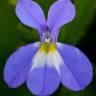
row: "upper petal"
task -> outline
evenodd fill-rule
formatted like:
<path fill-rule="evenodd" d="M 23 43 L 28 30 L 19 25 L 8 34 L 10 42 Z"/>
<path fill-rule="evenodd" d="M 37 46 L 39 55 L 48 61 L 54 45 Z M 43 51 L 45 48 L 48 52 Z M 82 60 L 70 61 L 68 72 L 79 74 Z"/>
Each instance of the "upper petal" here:
<path fill-rule="evenodd" d="M 57 39 L 59 30 L 60 27 L 69 22 L 73 20 L 75 16 L 75 8 L 71 1 L 69 0 L 59 0 L 54 3 L 53 4 L 50 8 L 48 13 L 48 17 L 47 24 L 51 30 L 52 32 L 52 36 L 55 38 L 53 39 Z M 55 37 L 54 35 L 55 33 Z"/>
<path fill-rule="evenodd" d="M 60 53 L 64 61 L 64 62 L 61 66 L 60 68 L 61 72 L 61 81 L 63 85 L 72 90 L 77 91 L 82 90 L 91 82 L 92 78 L 92 74 L 93 74 L 92 70 L 92 66 L 89 60 L 80 50 L 75 47 L 69 45 L 58 43 L 57 42 L 57 46 Z"/>
<path fill-rule="evenodd" d="M 24 80 L 25 81 L 30 68 L 30 64 L 34 55 L 38 49 L 39 45 L 39 41 L 38 43 L 35 43 L 24 46 L 20 48 L 11 55 L 7 61 L 4 69 L 4 78 L 5 82 L 10 86 L 8 87 L 13 87 L 14 88 L 20 86 L 23 82 L 24 84 Z"/>
<path fill-rule="evenodd" d="M 45 17 L 41 8 L 38 4 L 31 0 L 18 0 L 17 2 L 16 9 L 16 13 L 18 17 L 22 23 L 28 26 L 36 29 L 40 32 L 42 32 L 43 27 L 47 24 L 46 23 Z"/>
<path fill-rule="evenodd" d="M 51 29 L 55 27 L 58 27 L 59 28 L 63 25 L 73 20 L 75 15 L 75 8 L 71 1 L 69 0 L 59 0 L 55 2 L 50 8 L 48 14 L 48 19 L 47 23 L 48 25 Z"/>

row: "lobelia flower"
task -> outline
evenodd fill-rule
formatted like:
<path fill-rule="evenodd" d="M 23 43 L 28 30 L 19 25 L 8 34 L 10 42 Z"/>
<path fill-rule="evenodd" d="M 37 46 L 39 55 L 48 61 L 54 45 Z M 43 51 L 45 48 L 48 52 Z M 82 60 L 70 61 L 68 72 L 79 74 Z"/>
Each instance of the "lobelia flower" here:
<path fill-rule="evenodd" d="M 74 91 L 78 91 L 82 90 L 86 87 L 88 86 L 92 79 L 92 74 L 93 74 L 92 70 L 92 66 L 90 62 L 86 56 L 77 48 L 73 46 L 57 42 L 58 34 L 61 27 L 62 26 L 67 23 L 73 20 L 75 16 L 75 8 L 71 1 L 69 0 L 59 0 L 54 3 L 49 9 L 47 23 L 46 21 L 42 10 L 39 5 L 35 2 L 30 0 L 20 0 L 17 2 L 16 9 L 16 13 L 21 22 L 26 25 L 32 28 L 34 28 L 38 30 L 40 37 L 40 42 L 29 44 L 20 48 L 10 56 L 6 63 L 4 71 L 4 79 L 8 85 L 10 87 L 15 88 L 19 86 L 25 82 L 26 81 L 28 87 L 31 92 L 36 95 L 43 96 L 47 96 L 53 94 L 59 86 L 60 82 L 67 88 L 72 90 Z"/>

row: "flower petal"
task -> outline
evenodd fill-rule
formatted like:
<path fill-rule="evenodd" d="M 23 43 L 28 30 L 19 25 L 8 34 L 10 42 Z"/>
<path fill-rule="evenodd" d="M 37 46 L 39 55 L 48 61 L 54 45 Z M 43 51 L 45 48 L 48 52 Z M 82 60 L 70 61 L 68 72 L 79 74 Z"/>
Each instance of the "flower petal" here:
<path fill-rule="evenodd" d="M 50 8 L 48 14 L 48 19 L 47 24 L 52 31 L 53 33 L 54 34 L 58 34 L 59 31 L 57 31 L 57 33 L 54 31 L 53 30 L 56 30 L 53 28 L 59 28 L 63 25 L 73 20 L 75 16 L 75 8 L 71 1 L 69 0 L 57 0 Z"/>
<path fill-rule="evenodd" d="M 35 57 L 34 55 L 33 61 L 34 61 L 32 65 L 33 65 L 29 73 L 29 75 L 27 81 L 27 85 L 29 89 L 33 94 L 41 96 L 48 96 L 54 92 L 55 90 L 56 92 L 56 90 L 59 85 L 60 81 L 60 77 L 55 67 L 51 66 L 50 68 L 48 63 L 47 65 L 46 63 L 47 61 L 46 60 L 47 54 L 43 53 L 39 54 L 41 53 L 37 53 Z M 36 58 L 37 55 L 37 60 Z"/>
<path fill-rule="evenodd" d="M 43 31 L 42 30 L 46 23 L 45 17 L 42 10 L 38 4 L 31 0 L 18 0 L 16 7 L 16 13 L 21 22 L 26 25 L 33 28 L 37 29 L 39 32 L 39 33 Z"/>
<path fill-rule="evenodd" d="M 77 91 L 82 90 L 91 82 L 92 78 L 92 74 L 93 74 L 92 70 L 92 66 L 90 62 L 86 56 L 78 49 L 75 47 L 69 45 L 58 43 L 57 42 L 57 47 L 64 61 L 64 65 L 63 63 L 60 68 L 61 72 L 61 81 L 63 85 L 72 90 Z"/>
<path fill-rule="evenodd" d="M 32 93 L 36 94 L 34 95 L 47 96 L 51 94 L 55 91 L 56 91 L 56 90 L 59 85 L 60 81 L 60 79 L 57 72 L 55 68 L 50 68 L 46 66 L 42 68 L 37 68 L 31 71 L 28 78 L 27 83 L 28 87 Z"/>
<path fill-rule="evenodd" d="M 58 38 L 59 30 L 61 29 L 55 28 L 53 29 L 52 30 L 52 38 L 53 42 L 57 42 Z"/>
<path fill-rule="evenodd" d="M 32 60 L 32 59 L 38 48 L 40 43 L 38 42 L 36 43 L 30 44 L 20 48 L 10 56 L 6 63 L 4 71 L 4 78 L 5 82 L 10 86 L 8 87 L 13 87 L 14 88 L 19 86 L 23 83 L 24 83 L 25 80 L 29 71 L 30 67 L 30 63 Z"/>
<path fill-rule="evenodd" d="M 48 19 L 47 23 L 50 28 L 52 29 L 54 27 L 58 27 L 59 28 L 63 25 L 73 20 L 75 15 L 75 8 L 73 4 L 72 4 L 70 0 L 59 0 L 55 2 L 50 8 L 48 14 Z"/>

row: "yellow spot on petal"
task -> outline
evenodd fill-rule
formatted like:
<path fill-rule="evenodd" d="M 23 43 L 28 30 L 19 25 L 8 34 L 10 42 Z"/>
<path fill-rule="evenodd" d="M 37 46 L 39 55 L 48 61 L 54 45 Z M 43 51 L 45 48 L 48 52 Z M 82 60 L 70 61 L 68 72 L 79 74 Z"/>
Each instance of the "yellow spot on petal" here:
<path fill-rule="evenodd" d="M 42 51 L 47 52 L 47 48 L 48 49 L 46 44 L 47 43 L 43 42 L 40 47 L 39 51 L 42 52 Z"/>
<path fill-rule="evenodd" d="M 48 43 L 43 42 L 41 45 L 40 49 L 39 50 L 41 53 L 42 51 L 47 53 L 56 51 L 56 47 L 55 43 L 51 42 L 47 44 Z"/>
<path fill-rule="evenodd" d="M 57 50 L 56 47 L 55 43 L 51 42 L 50 41 L 49 48 L 48 52 L 53 52 Z"/>

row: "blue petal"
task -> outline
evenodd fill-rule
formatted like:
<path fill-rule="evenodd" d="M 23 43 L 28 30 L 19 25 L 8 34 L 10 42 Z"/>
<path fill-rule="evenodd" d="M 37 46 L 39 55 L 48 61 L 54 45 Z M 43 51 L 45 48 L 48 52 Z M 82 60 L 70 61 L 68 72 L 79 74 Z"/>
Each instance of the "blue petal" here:
<path fill-rule="evenodd" d="M 31 0 L 18 0 L 17 2 L 16 9 L 16 13 L 21 22 L 26 25 L 33 28 L 37 29 L 39 32 L 41 36 L 43 28 L 46 24 L 46 22 L 45 17 L 41 8 L 37 3 Z"/>
<path fill-rule="evenodd" d="M 49 28 L 50 28 L 52 32 L 52 36 L 53 36 L 55 40 L 57 39 L 59 31 L 59 27 L 60 28 L 65 24 L 72 21 L 74 19 L 76 11 L 74 6 L 71 1 L 72 0 L 58 0 L 54 3 L 53 4 L 49 9 L 48 16 L 47 24 Z"/>
<path fill-rule="evenodd" d="M 33 94 L 41 96 L 48 96 L 52 94 L 54 92 L 55 92 L 59 85 L 60 81 L 60 77 L 59 77 L 57 72 L 55 68 L 51 67 L 49 67 L 45 65 L 44 67 L 40 67 L 39 69 L 39 67 L 34 69 L 31 71 L 30 72 L 30 73 L 27 80 L 27 85 L 29 89 Z M 43 61 L 43 58 L 42 59 Z"/>
<path fill-rule="evenodd" d="M 80 50 L 75 47 L 69 45 L 58 43 L 57 42 L 57 46 L 58 50 L 60 53 L 64 61 L 64 65 L 63 63 L 60 67 L 61 73 L 61 81 L 64 86 L 72 90 L 77 91 L 82 90 L 87 86 L 88 86 L 92 79 L 93 71 L 92 73 L 93 69 L 92 71 L 92 66 L 89 60 Z"/>
<path fill-rule="evenodd" d="M 5 82 L 10 86 L 8 87 L 13 87 L 14 88 L 20 86 L 23 82 L 24 84 L 24 80 L 25 81 L 29 71 L 30 67 L 31 64 L 30 64 L 34 55 L 36 52 L 39 46 L 39 43 L 33 43 L 35 44 L 30 44 L 22 47 L 20 48 L 11 55 L 7 61 L 4 69 L 4 78 Z"/>

